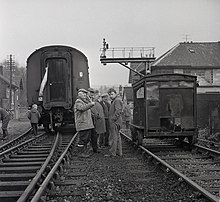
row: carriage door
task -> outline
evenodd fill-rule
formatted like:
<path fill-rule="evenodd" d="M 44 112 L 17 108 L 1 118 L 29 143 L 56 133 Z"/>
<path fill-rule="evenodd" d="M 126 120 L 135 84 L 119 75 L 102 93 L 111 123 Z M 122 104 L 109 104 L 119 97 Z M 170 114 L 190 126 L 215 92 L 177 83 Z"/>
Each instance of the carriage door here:
<path fill-rule="evenodd" d="M 42 80 L 44 76 L 46 71 L 46 67 L 48 68 L 47 81 L 45 88 L 44 94 L 43 105 L 45 109 L 49 110 L 53 107 L 64 107 L 65 109 L 69 109 L 72 104 L 71 85 L 71 57 L 70 53 L 66 52 L 58 51 L 48 51 L 43 54 L 42 67 Z"/>
<path fill-rule="evenodd" d="M 67 93 L 66 84 L 66 77 L 67 79 L 66 73 L 67 67 L 67 63 L 66 59 L 62 58 L 55 58 L 51 59 L 48 59 L 46 63 L 47 63 L 48 69 L 48 74 L 49 94 L 50 102 L 65 102 L 66 100 L 66 91 Z"/>

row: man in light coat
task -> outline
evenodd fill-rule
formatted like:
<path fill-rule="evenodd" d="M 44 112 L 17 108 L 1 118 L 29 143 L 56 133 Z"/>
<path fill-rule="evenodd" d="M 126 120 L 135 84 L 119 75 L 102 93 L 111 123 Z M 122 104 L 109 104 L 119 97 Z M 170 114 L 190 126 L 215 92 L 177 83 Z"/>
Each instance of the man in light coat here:
<path fill-rule="evenodd" d="M 90 142 L 91 136 L 92 131 L 94 127 L 92 119 L 91 110 L 90 110 L 95 104 L 94 102 L 87 99 L 87 93 L 89 92 L 84 89 L 79 89 L 78 92 L 78 97 L 75 102 L 74 107 L 74 111 L 75 121 L 76 131 L 78 131 L 79 135 L 79 140 L 78 145 L 77 145 L 80 151 L 81 152 L 80 157 L 89 157 L 89 155 L 87 153 L 87 144 Z"/>
<path fill-rule="evenodd" d="M 117 155 L 122 156 L 122 146 L 121 137 L 119 132 L 122 127 L 122 114 L 123 106 L 122 102 L 117 96 L 117 95 L 116 91 L 112 88 L 108 91 L 111 101 L 112 99 L 109 111 L 109 116 L 110 134 L 109 138 L 110 148 L 110 154 L 111 156 L 115 156 Z"/>

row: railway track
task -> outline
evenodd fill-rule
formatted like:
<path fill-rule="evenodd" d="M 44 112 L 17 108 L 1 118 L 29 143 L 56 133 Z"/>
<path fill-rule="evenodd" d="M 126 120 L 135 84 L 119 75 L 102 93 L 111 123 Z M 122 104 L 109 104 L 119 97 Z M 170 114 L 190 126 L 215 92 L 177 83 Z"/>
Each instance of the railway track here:
<path fill-rule="evenodd" d="M 190 147 L 185 141 L 181 147 L 178 143 L 177 145 L 171 144 L 167 144 L 163 142 L 153 140 L 153 142 L 145 144 L 141 149 L 149 155 L 156 161 L 160 163 L 165 169 L 167 172 L 171 171 L 179 177 L 180 182 L 184 181 L 195 189 L 206 198 L 211 201 L 219 202 L 220 200 L 220 152 L 196 144 Z"/>
<path fill-rule="evenodd" d="M 131 201 L 160 201 L 162 198 L 166 201 L 172 201 L 175 197 L 175 187 L 181 186 L 185 182 L 193 187 L 190 192 L 184 187 L 180 188 L 189 196 L 185 197 L 193 200 L 193 194 L 195 189 L 205 198 L 198 201 L 219 201 L 218 194 L 220 185 L 219 172 L 220 174 L 219 161 L 219 153 L 214 152 L 198 145 L 191 149 L 187 144 L 181 146 L 172 142 L 157 141 L 153 140 L 142 146 L 138 146 L 131 142 L 129 137 L 123 133 L 123 158 L 120 157 L 110 160 L 104 156 L 108 149 L 102 150 L 101 154 L 92 155 L 87 159 L 79 158 L 75 147 L 77 139 L 77 134 L 62 134 L 61 131 L 55 136 L 44 134 L 38 136 L 39 140 L 32 138 L 22 143 L 15 146 L 12 151 L 6 150 L 1 153 L 0 176 L 0 201 L 17 201 L 21 202 L 30 201 L 34 202 L 41 201 L 92 201 L 115 200 L 123 201 L 125 199 Z M 175 182 L 168 182 L 168 176 L 171 172 L 178 176 L 175 180 Z M 161 196 L 157 194 L 158 190 L 167 188 L 167 196 Z M 112 179 L 112 173 L 116 174 L 117 181 L 116 182 Z M 113 164 L 118 164 L 118 160 L 122 163 L 117 167 L 112 168 Z M 161 174 L 158 167 L 165 171 L 166 175 Z M 152 194 L 152 189 L 155 189 L 156 194 Z M 149 164 L 150 160 L 154 164 Z M 145 155 L 139 154 L 147 154 L 147 159 Z"/>
<path fill-rule="evenodd" d="M 148 149 L 139 147 L 137 152 L 137 146 L 130 142 L 130 140 L 125 134 L 123 142 L 123 158 L 117 158 L 109 160 L 110 159 L 103 158 L 105 151 L 100 154 L 92 155 L 87 159 L 78 157 L 76 148 L 74 147 L 77 135 L 75 135 L 48 175 L 42 183 L 41 182 L 40 188 L 33 197 L 32 202 L 43 200 L 44 201 L 103 201 L 108 200 L 127 201 L 159 201 L 163 199 L 165 201 L 171 201 L 177 196 L 170 196 L 170 193 L 166 196 L 158 196 L 150 194 L 152 186 L 155 186 L 155 189 L 166 189 L 168 181 L 169 181 L 165 175 L 165 181 L 157 171 L 158 164 L 154 164 L 146 166 L 146 157 L 144 162 L 140 153 L 146 153 Z M 121 172 L 116 183 L 112 181 L 112 172 L 117 175 L 117 171 Z M 121 163 L 119 167 L 111 169 L 112 164 L 117 164 L 119 160 Z M 170 149 L 175 149 L 173 145 L 170 145 Z M 129 175 L 129 181 L 125 180 Z M 155 181 L 155 185 L 152 185 L 152 181 Z M 144 189 L 139 187 L 140 183 Z M 209 201 L 205 199 L 199 201 Z M 188 190 L 184 191 L 188 194 Z M 190 201 L 193 198 L 189 198 Z M 175 189 L 175 187 L 170 189 Z"/>
<path fill-rule="evenodd" d="M 5 143 L 0 146 L 0 153 L 1 153 L 6 150 L 15 146 L 31 138 L 32 137 L 31 130 L 32 129 L 28 129 L 28 130 L 16 138 L 12 140 L 8 141 L 10 142 Z"/>
<path fill-rule="evenodd" d="M 19 201 L 22 202 L 30 201 L 34 194 L 38 189 L 41 182 L 47 175 L 51 168 L 58 159 L 60 154 L 72 138 L 72 135 L 63 135 L 59 133 L 55 135 L 51 135 L 43 133 L 35 137 L 30 138 L 24 137 L 28 140 L 19 141 L 15 141 L 10 149 L 4 149 L 4 151 L 0 153 L 0 157 L 1 161 L 0 166 L 0 201 L 9 202 Z M 1 147 L 6 147 L 6 144 Z"/>

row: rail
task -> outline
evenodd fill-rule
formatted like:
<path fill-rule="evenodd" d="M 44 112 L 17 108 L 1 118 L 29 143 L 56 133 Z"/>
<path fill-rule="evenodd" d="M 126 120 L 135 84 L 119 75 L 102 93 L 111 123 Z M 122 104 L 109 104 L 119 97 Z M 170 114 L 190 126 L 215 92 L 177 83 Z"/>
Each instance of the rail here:
<path fill-rule="evenodd" d="M 209 192 L 186 176 L 173 167 L 163 160 L 156 155 L 154 154 L 143 146 L 139 145 L 137 145 L 142 151 L 155 159 L 162 165 L 166 167 L 168 172 L 169 171 L 170 171 L 179 177 L 179 179 L 183 180 L 188 184 L 197 190 L 201 193 L 207 198 L 211 201 L 214 202 L 219 202 L 220 199 L 219 199 L 214 195 Z M 121 132 L 122 135 L 131 141 L 131 138 L 127 135 L 125 133 Z M 208 149 L 209 152 L 213 152 L 219 155 L 220 153 L 213 150 Z M 207 148 L 201 147 L 201 149 L 205 149 Z M 200 146 L 196 145 L 194 146 L 198 146 L 200 149 Z"/>
<path fill-rule="evenodd" d="M 77 136 L 78 133 L 76 133 L 73 137 L 71 141 L 70 141 L 68 145 L 60 157 L 55 164 L 51 170 L 48 174 L 47 176 L 40 186 L 38 190 L 33 197 L 31 201 L 31 202 L 35 202 L 39 201 L 46 189 L 49 183 L 57 170 L 65 157 L 66 156 L 74 141 Z"/>

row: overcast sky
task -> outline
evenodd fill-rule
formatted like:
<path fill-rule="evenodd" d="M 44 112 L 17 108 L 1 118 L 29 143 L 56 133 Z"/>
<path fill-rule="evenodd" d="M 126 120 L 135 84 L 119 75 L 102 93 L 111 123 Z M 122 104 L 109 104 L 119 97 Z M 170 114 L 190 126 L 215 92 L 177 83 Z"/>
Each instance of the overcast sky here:
<path fill-rule="evenodd" d="M 189 35 L 188 40 L 196 42 L 204 42 L 208 41 L 212 42 L 220 41 L 220 0 L 0 0 L 0 62 L 5 59 L 9 54 L 13 54 L 18 63 L 25 66 L 27 57 L 36 49 L 46 45 L 68 45 L 78 49 L 86 55 L 88 59 L 90 68 L 90 81 L 92 86 L 100 85 L 127 84 L 129 71 L 124 67 L 118 64 L 109 64 L 104 66 L 99 62 L 101 44 L 104 37 L 111 47 L 155 47 L 156 57 L 158 57 L 165 52 L 180 42 L 185 41 L 185 35 Z"/>

